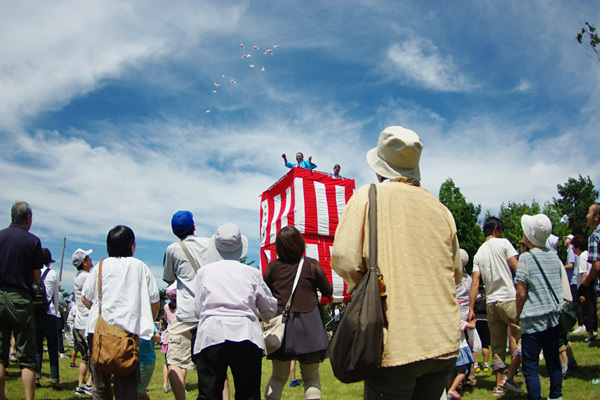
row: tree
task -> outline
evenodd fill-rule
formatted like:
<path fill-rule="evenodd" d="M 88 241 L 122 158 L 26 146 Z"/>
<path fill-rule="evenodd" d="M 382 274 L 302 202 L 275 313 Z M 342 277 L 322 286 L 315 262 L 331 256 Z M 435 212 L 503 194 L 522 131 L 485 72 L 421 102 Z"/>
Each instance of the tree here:
<path fill-rule="evenodd" d="M 589 206 L 597 200 L 599 194 L 589 176 L 584 178 L 579 174 L 579 179 L 571 178 L 563 185 L 557 185 L 558 192 L 561 197 L 558 199 L 554 198 L 554 207 L 558 210 L 560 214 L 568 216 L 568 226 L 571 234 L 582 234 L 587 237 L 592 231 L 587 226 L 586 216 L 588 212 Z"/>
<path fill-rule="evenodd" d="M 242 257 L 238 260 L 238 261 L 243 264 L 247 264 L 245 265 L 251 266 L 256 269 L 260 269 L 260 267 L 259 265 L 255 265 L 255 260 L 252 260 L 248 261 L 248 257 L 246 256 Z"/>
<path fill-rule="evenodd" d="M 586 47 L 586 51 L 596 58 L 596 60 L 600 65 L 600 38 L 596 31 L 596 27 L 592 25 L 588 22 L 585 22 L 584 26 L 582 27 L 581 32 L 577 34 L 576 38 L 578 42 Z"/>
<path fill-rule="evenodd" d="M 503 202 L 500 207 L 500 212 L 498 217 L 503 222 L 504 228 L 503 236 L 509 240 L 516 249 L 520 248 L 520 243 L 523 236 L 523 232 L 521 224 L 521 218 L 524 214 L 533 215 L 541 213 L 541 206 L 534 200 L 531 205 L 524 203 L 509 202 L 506 206 Z"/>
<path fill-rule="evenodd" d="M 466 250 L 469 255 L 469 262 L 467 265 L 467 271 L 472 271 L 472 260 L 479 247 L 484 240 L 482 229 L 478 222 L 478 217 L 481 212 L 481 205 L 476 206 L 466 201 L 460 190 L 454 183 L 452 179 L 448 178 L 440 187 L 439 195 L 439 199 L 451 212 L 455 220 L 460 247 Z"/>

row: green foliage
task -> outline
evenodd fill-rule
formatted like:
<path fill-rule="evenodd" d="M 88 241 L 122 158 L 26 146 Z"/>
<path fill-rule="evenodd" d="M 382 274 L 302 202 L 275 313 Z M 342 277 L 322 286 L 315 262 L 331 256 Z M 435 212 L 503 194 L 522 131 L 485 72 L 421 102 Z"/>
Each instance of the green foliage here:
<path fill-rule="evenodd" d="M 460 190 L 454 183 L 452 179 L 448 178 L 440 187 L 439 196 L 439 200 L 450 210 L 454 217 L 457 229 L 460 247 L 466 250 L 469 255 L 469 262 L 467 265 L 467 271 L 472 271 L 472 259 L 484 239 L 482 230 L 478 223 L 478 217 L 481 212 L 481 205 L 476 206 L 466 201 Z"/>
<path fill-rule="evenodd" d="M 500 207 L 500 212 L 498 217 L 504 223 L 504 231 L 503 236 L 509 240 L 517 250 L 520 248 L 519 244 L 523 236 L 523 231 L 521 225 L 521 217 L 525 214 L 533 215 L 541 213 L 541 206 L 534 200 L 531 205 L 524 203 L 509 202 L 506 206 L 503 202 Z"/>
<path fill-rule="evenodd" d="M 596 27 L 592 25 L 588 22 L 585 22 L 584 26 L 582 27 L 581 32 L 577 34 L 576 38 L 578 42 L 586 47 L 586 51 L 588 51 L 592 56 L 596 58 L 596 60 L 600 65 L 600 37 L 596 31 Z"/>
<path fill-rule="evenodd" d="M 250 260 L 249 262 L 247 256 L 244 256 L 238 260 L 240 263 L 248 265 L 254 267 L 255 269 L 259 269 L 260 268 L 259 265 L 255 265 L 255 260 Z"/>
<path fill-rule="evenodd" d="M 571 234 L 582 234 L 587 237 L 592 231 L 587 226 L 586 216 L 590 205 L 596 201 L 599 194 L 589 176 L 584 178 L 580 175 L 578 179 L 573 178 L 569 178 L 567 182 L 563 185 L 557 185 L 558 192 L 561 197 L 557 199 L 554 197 L 554 207 L 558 210 L 560 214 L 568 216 L 568 227 Z"/>

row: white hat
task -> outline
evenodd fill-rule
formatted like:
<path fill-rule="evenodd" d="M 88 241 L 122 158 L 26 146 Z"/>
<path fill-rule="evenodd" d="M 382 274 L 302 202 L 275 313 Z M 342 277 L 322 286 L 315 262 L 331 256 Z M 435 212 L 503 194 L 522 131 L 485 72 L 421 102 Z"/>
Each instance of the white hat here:
<path fill-rule="evenodd" d="M 248 240 L 246 236 L 241 234 L 239 227 L 237 225 L 230 223 L 225 223 L 219 227 L 214 235 L 209 239 L 209 253 L 218 259 L 233 260 L 238 260 L 246 254 L 248 249 Z"/>
<path fill-rule="evenodd" d="M 548 238 L 545 245 L 546 247 L 547 248 L 555 251 L 557 250 L 557 246 L 559 242 L 559 237 L 552 234 L 548 237 Z"/>
<path fill-rule="evenodd" d="M 419 137 L 414 131 L 398 126 L 392 126 L 384 129 L 380 134 L 377 147 L 370 150 L 367 154 L 367 161 L 372 169 L 379 175 L 383 177 L 393 179 L 399 177 L 404 177 L 421 180 L 420 176 L 419 161 L 423 146 Z"/>
<path fill-rule="evenodd" d="M 79 267 L 88 255 L 92 253 L 94 251 L 91 249 L 85 252 L 83 249 L 79 248 L 73 253 L 72 258 L 72 262 L 74 266 Z"/>
<path fill-rule="evenodd" d="M 469 256 L 466 250 L 465 250 L 461 248 L 460 251 L 461 260 L 462 264 L 462 267 L 465 267 L 469 260 Z"/>
<path fill-rule="evenodd" d="M 521 219 L 521 224 L 526 238 L 535 246 L 545 248 L 546 242 L 552 231 L 552 224 L 549 218 L 544 214 L 538 214 L 533 216 L 525 214 Z"/>

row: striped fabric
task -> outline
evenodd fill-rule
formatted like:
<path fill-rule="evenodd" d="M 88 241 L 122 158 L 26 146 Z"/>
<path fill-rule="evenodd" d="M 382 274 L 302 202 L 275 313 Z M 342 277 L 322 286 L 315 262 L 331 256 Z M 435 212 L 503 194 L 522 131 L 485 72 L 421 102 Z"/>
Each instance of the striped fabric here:
<path fill-rule="evenodd" d="M 340 302 L 350 297 L 346 295 L 346 288 L 342 278 L 332 271 L 330 266 L 331 250 L 336 229 L 344 207 L 354 192 L 355 182 L 351 179 L 333 179 L 327 174 L 300 168 L 294 168 L 270 188 L 261 194 L 261 222 L 260 226 L 261 266 L 263 274 L 269 262 L 277 258 L 275 251 L 275 238 L 281 228 L 289 225 L 294 226 L 302 233 L 306 242 L 306 256 L 311 257 L 318 260 L 333 286 L 333 302 Z"/>

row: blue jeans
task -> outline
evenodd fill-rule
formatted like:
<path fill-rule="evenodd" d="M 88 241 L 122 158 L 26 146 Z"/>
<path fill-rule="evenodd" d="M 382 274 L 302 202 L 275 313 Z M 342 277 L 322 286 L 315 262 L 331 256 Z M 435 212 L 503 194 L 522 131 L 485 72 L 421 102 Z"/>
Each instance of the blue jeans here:
<path fill-rule="evenodd" d="M 522 369 L 525 379 L 529 400 L 541 400 L 541 387 L 538 373 L 539 365 L 539 358 L 540 350 L 543 350 L 546 364 L 546 369 L 550 378 L 550 389 L 549 398 L 555 399 L 562 397 L 562 373 L 559 358 L 559 329 L 558 325 L 543 331 L 530 334 L 522 333 Z"/>
<path fill-rule="evenodd" d="M 51 379 L 51 383 L 59 383 L 59 358 L 58 353 L 57 328 L 57 322 L 58 318 L 54 316 L 46 314 L 38 314 L 35 316 L 36 332 L 36 378 L 40 380 L 41 376 L 43 353 L 43 344 L 44 337 L 46 338 L 50 365 Z"/>

